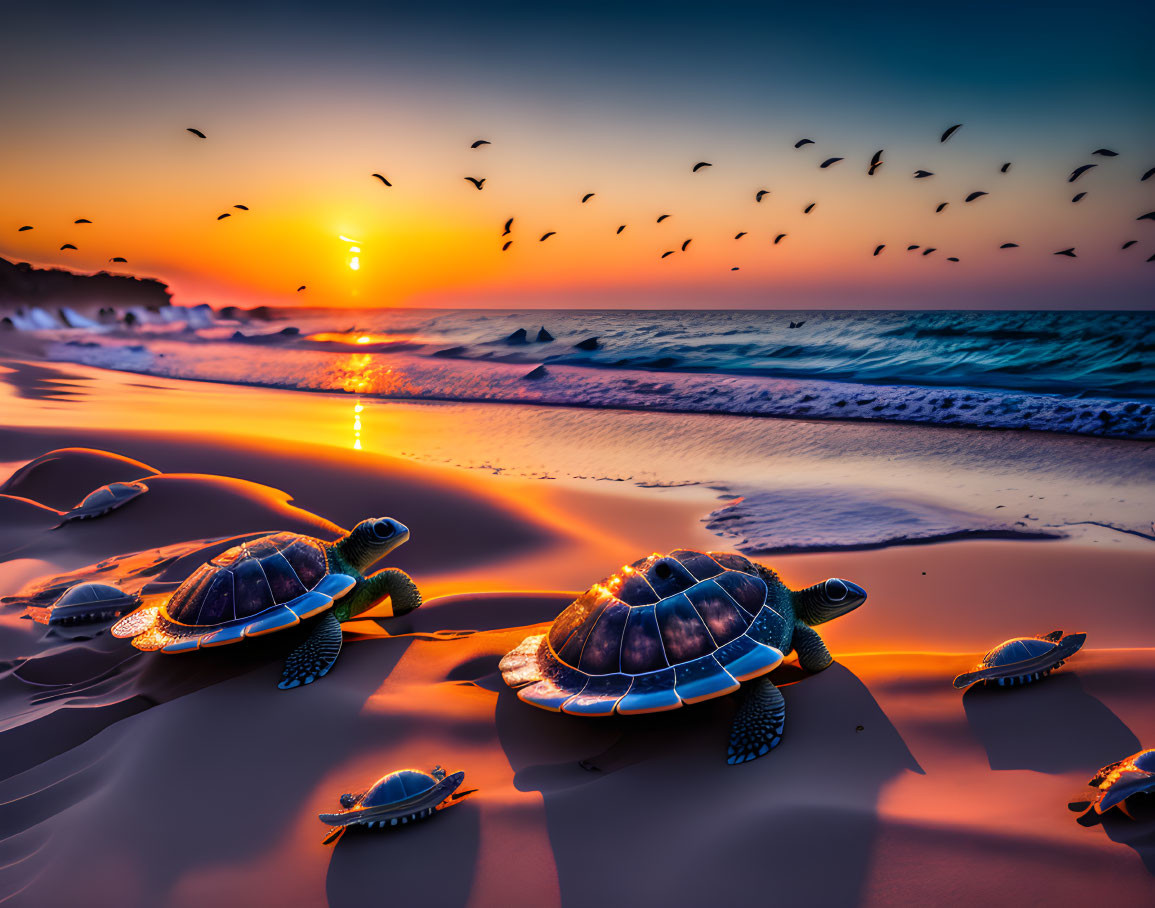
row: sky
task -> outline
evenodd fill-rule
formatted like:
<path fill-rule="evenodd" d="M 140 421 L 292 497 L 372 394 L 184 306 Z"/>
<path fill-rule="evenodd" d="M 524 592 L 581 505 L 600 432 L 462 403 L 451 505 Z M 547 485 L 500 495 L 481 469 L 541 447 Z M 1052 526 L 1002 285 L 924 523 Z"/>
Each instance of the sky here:
<path fill-rule="evenodd" d="M 107 269 L 166 280 L 179 303 L 257 305 L 704 308 L 1146 308 L 1155 294 L 1155 220 L 1135 220 L 1155 207 L 1155 138 L 1153 8 L 1139 4 L 906 4 L 436 3 L 90 4 L 7 4 L 0 39 L 0 257 L 85 271 Z M 1098 164 L 1072 185 L 1066 177 L 1085 162 Z M 881 148 L 884 164 L 868 177 L 868 161 Z M 938 136 L 956 122 L 964 125 L 944 144 Z M 465 177 L 486 178 L 479 192 Z"/>

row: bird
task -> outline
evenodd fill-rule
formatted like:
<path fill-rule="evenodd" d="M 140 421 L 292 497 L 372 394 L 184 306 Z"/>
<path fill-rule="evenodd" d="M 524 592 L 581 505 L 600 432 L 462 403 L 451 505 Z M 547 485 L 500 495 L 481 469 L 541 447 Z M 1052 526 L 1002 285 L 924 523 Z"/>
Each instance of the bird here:
<path fill-rule="evenodd" d="M 1091 163 L 1093 164 L 1084 164 L 1074 169 L 1068 177 L 1068 182 L 1074 182 L 1087 171 L 1099 165 Z"/>
<path fill-rule="evenodd" d="M 596 194 L 593 192 L 591 192 L 584 195 L 581 200 L 582 205 L 585 203 Z"/>
<path fill-rule="evenodd" d="M 1153 254 L 1145 261 L 1149 263 L 1151 262 L 1155 262 L 1155 254 Z"/>
<path fill-rule="evenodd" d="M 736 267 L 731 267 L 730 271 L 738 271 L 740 270 L 739 267 L 735 266 Z"/>
<path fill-rule="evenodd" d="M 1072 203 L 1077 203 L 1087 195 L 1087 192 L 1084 191 L 1076 194 L 1072 199 Z"/>
<path fill-rule="evenodd" d="M 1012 166 L 1012 162 L 1008 162 L 1003 164 L 1000 168 L 1000 172 L 1007 173 Z"/>
<path fill-rule="evenodd" d="M 616 231 L 616 235 L 620 235 L 621 232 L 625 229 L 627 225 L 623 224 L 618 227 Z"/>
<path fill-rule="evenodd" d="M 250 210 L 248 206 L 241 204 L 234 204 L 234 208 L 246 211 Z"/>
<path fill-rule="evenodd" d="M 508 241 L 506 241 L 502 246 L 502 251 L 506 251 L 511 246 L 512 242 L 512 240 Z"/>
<path fill-rule="evenodd" d="M 696 173 L 701 169 L 706 167 L 710 167 L 713 165 L 707 162 L 701 161 L 693 165 L 692 172 Z"/>
<path fill-rule="evenodd" d="M 663 253 L 661 256 L 662 259 L 674 254 L 674 250 L 670 250 Z"/>
<path fill-rule="evenodd" d="M 740 239 L 744 236 L 747 235 L 747 231 L 742 231 L 738 233 L 737 233 L 734 238 L 736 240 Z"/>
<path fill-rule="evenodd" d="M 306 285 L 302 285 L 297 288 L 296 292 L 301 292 L 307 289 Z"/>
<path fill-rule="evenodd" d="M 999 249 L 1018 248 L 1019 244 L 1011 242 L 1012 243 L 1005 243 L 1000 245 Z"/>
<path fill-rule="evenodd" d="M 60 251 L 68 249 L 73 250 L 77 250 L 77 247 L 72 244 L 67 243 L 60 246 Z"/>
<path fill-rule="evenodd" d="M 207 138 L 205 134 L 201 131 L 197 129 L 193 128 L 186 128 L 186 132 L 187 131 L 200 138 L 203 139 Z"/>
<path fill-rule="evenodd" d="M 965 202 L 969 203 L 979 198 L 988 194 L 987 192 L 983 191 L 973 191 L 966 197 Z"/>
<path fill-rule="evenodd" d="M 1138 221 L 1145 220 L 1151 220 L 1155 221 L 1155 210 L 1144 214 L 1135 219 Z"/>
<path fill-rule="evenodd" d="M 868 175 L 873 176 L 877 168 L 881 166 L 883 162 L 882 159 L 883 150 L 880 149 L 872 156 L 868 170 Z"/>
<path fill-rule="evenodd" d="M 681 251 L 685 251 L 688 246 L 692 241 L 692 239 L 687 239 L 682 243 L 681 247 Z"/>
<path fill-rule="evenodd" d="M 769 194 L 769 190 L 762 189 L 757 192 L 755 196 L 756 202 L 760 203 L 765 195 Z"/>
<path fill-rule="evenodd" d="M 505 222 L 503 231 L 501 235 L 503 236 L 507 235 L 511 233 L 511 228 L 514 221 L 514 217 L 511 217 Z"/>
<path fill-rule="evenodd" d="M 783 233 L 778 235 L 777 235 L 773 242 L 776 246 L 788 234 Z"/>
<path fill-rule="evenodd" d="M 379 173 L 373 173 L 372 176 L 378 179 L 387 187 L 392 187 L 393 184 L 382 175 Z"/>
<path fill-rule="evenodd" d="M 917 244 L 913 244 L 908 246 L 906 251 L 912 251 L 917 249 L 921 247 Z"/>
<path fill-rule="evenodd" d="M 471 149 L 476 149 L 480 147 L 480 146 L 492 144 L 489 140 L 480 139 L 475 141 L 470 145 Z"/>
<path fill-rule="evenodd" d="M 17 232 L 23 232 L 28 231 L 34 229 L 32 225 L 26 225 L 19 228 Z"/>
<path fill-rule="evenodd" d="M 922 255 L 925 256 L 930 254 L 936 251 L 936 247 L 928 247 L 923 250 Z"/>
<path fill-rule="evenodd" d="M 1129 240 L 1124 243 L 1121 248 L 1125 250 L 1137 243 L 1137 240 Z"/>
<path fill-rule="evenodd" d="M 947 261 L 954 262 L 959 262 L 959 258 L 955 257 L 949 257 L 948 256 Z"/>
<path fill-rule="evenodd" d="M 127 259 L 123 257 L 113 257 L 109 259 L 109 262 L 116 263 L 127 263 Z"/>
<path fill-rule="evenodd" d="M 953 136 L 953 134 L 964 124 L 956 124 L 944 131 L 940 137 L 940 143 L 945 142 Z"/>
<path fill-rule="evenodd" d="M 74 224 L 90 224 L 92 223 L 89 219 L 81 218 L 74 221 Z"/>
<path fill-rule="evenodd" d="M 919 179 L 930 177 L 935 173 L 928 171 L 920 169 L 914 172 L 914 178 Z"/>
<path fill-rule="evenodd" d="M 669 214 L 663 214 L 657 218 L 656 223 L 661 223 L 662 221 L 670 216 Z"/>
<path fill-rule="evenodd" d="M 845 160 L 841 157 L 832 157 L 827 159 L 819 165 L 820 169 L 824 169 L 840 161 Z"/>
<path fill-rule="evenodd" d="M 1147 171 L 1141 176 L 1140 181 L 1142 182 L 1147 180 L 1152 177 L 1155 173 L 1155 166 Z"/>
<path fill-rule="evenodd" d="M 1099 148 L 1092 152 L 1091 154 L 1100 156 L 1111 157 L 1118 156 L 1118 152 L 1104 148 Z"/>
<path fill-rule="evenodd" d="M 1069 257 L 1073 258 L 1077 257 L 1075 251 L 1075 247 L 1071 247 L 1066 249 L 1055 252 L 1054 255 L 1060 255 Z"/>
<path fill-rule="evenodd" d="M 218 221 L 227 218 L 231 216 L 230 214 L 226 212 L 219 215 L 217 218 Z"/>
<path fill-rule="evenodd" d="M 803 209 L 803 213 L 809 214 L 813 210 L 816 205 L 816 202 L 812 202 Z"/>
<path fill-rule="evenodd" d="M 477 190 L 482 190 L 483 185 L 487 178 L 483 178 L 479 179 L 471 177 L 465 177 L 464 179 L 470 182 L 474 185 Z"/>
<path fill-rule="evenodd" d="M 885 248 L 885 244 L 880 244 L 874 249 L 873 256 L 878 256 L 883 249 Z"/>
<path fill-rule="evenodd" d="M 938 205 L 935 210 L 938 214 L 947 207 L 949 203 L 947 202 L 943 202 Z"/>
<path fill-rule="evenodd" d="M 802 147 L 808 144 L 814 144 L 814 139 L 804 138 L 795 143 L 794 148 L 797 149 Z"/>
<path fill-rule="evenodd" d="M 540 237 L 539 242 L 543 242 L 551 236 L 555 235 L 557 231 L 549 231 Z"/>

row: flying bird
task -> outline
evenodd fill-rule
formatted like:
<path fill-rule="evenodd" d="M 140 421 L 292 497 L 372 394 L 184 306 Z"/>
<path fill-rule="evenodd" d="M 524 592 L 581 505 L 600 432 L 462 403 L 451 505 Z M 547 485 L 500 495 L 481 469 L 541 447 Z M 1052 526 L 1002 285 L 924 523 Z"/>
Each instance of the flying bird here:
<path fill-rule="evenodd" d="M 1153 254 L 1145 261 L 1149 263 L 1151 262 L 1155 262 L 1155 254 Z"/>
<path fill-rule="evenodd" d="M 17 232 L 22 232 L 31 230 L 34 228 L 30 225 L 26 225 L 19 228 Z"/>
<path fill-rule="evenodd" d="M 127 259 L 122 257 L 114 257 L 109 259 L 110 262 L 115 263 L 127 263 Z"/>
<path fill-rule="evenodd" d="M 883 163 L 882 158 L 883 150 L 880 149 L 872 156 L 868 171 L 868 176 L 873 176 L 878 167 L 880 167 Z"/>
<path fill-rule="evenodd" d="M 713 165 L 707 162 L 702 161 L 695 164 L 692 169 L 692 172 L 696 173 L 701 169 L 706 167 L 710 167 Z"/>
<path fill-rule="evenodd" d="M 1144 173 L 1140 179 L 1141 182 L 1147 180 L 1152 177 L 1155 173 L 1155 166 Z"/>
<path fill-rule="evenodd" d="M 620 235 L 621 232 L 625 229 L 627 225 L 623 224 L 618 227 L 616 231 L 616 235 Z"/>
<path fill-rule="evenodd" d="M 968 203 L 988 194 L 987 192 L 983 191 L 976 191 L 970 193 L 964 201 Z"/>
<path fill-rule="evenodd" d="M 392 187 L 393 184 L 384 177 L 384 176 L 379 173 L 373 173 L 372 176 L 378 179 L 387 187 Z"/>
<path fill-rule="evenodd" d="M 297 288 L 296 292 L 301 292 L 307 289 L 306 285 L 302 285 Z"/>
<path fill-rule="evenodd" d="M 591 198 L 596 194 L 593 191 L 584 195 L 580 201 L 584 204 Z"/>
<path fill-rule="evenodd" d="M 804 138 L 795 143 L 794 148 L 798 149 L 808 144 L 815 144 L 813 139 Z"/>
<path fill-rule="evenodd" d="M 686 239 L 681 246 L 681 251 L 685 251 L 688 246 L 692 241 L 692 239 Z"/>
<path fill-rule="evenodd" d="M 477 190 L 482 190 L 483 185 L 487 178 L 483 178 L 479 179 L 470 177 L 465 177 L 464 179 L 470 182 L 474 185 Z"/>
<path fill-rule="evenodd" d="M 1084 191 L 1076 194 L 1072 199 L 1072 203 L 1077 203 L 1087 195 L 1087 192 Z"/>
<path fill-rule="evenodd" d="M 550 237 L 556 234 L 556 231 L 549 231 L 540 237 L 539 242 L 543 242 Z"/>
<path fill-rule="evenodd" d="M 741 238 L 746 235 L 747 235 L 747 231 L 741 231 L 735 235 L 734 239 L 737 240 Z"/>
<path fill-rule="evenodd" d="M 959 258 L 955 257 L 949 257 L 948 256 L 947 261 L 954 262 L 959 262 Z"/>
<path fill-rule="evenodd" d="M 656 223 L 661 223 L 662 221 L 670 216 L 669 214 L 663 214 L 657 218 Z"/>
<path fill-rule="evenodd" d="M 816 202 L 812 202 L 804 208 L 803 213 L 809 214 L 813 210 L 816 205 Z"/>
<path fill-rule="evenodd" d="M 484 145 L 492 144 L 489 140 L 480 139 L 475 141 L 470 145 L 471 149 L 476 149 Z"/>
<path fill-rule="evenodd" d="M 922 255 L 925 256 L 930 254 L 936 251 L 936 247 L 928 247 L 922 251 Z"/>
<path fill-rule="evenodd" d="M 501 235 L 503 236 L 507 235 L 511 233 L 511 228 L 514 221 L 513 216 L 505 222 L 503 231 Z"/>
<path fill-rule="evenodd" d="M 945 142 L 953 136 L 953 134 L 964 124 L 956 124 L 944 131 L 940 137 L 940 143 Z"/>
<path fill-rule="evenodd" d="M 77 247 L 72 244 L 67 243 L 60 246 L 60 251 L 68 249 L 73 250 L 77 250 Z"/>
<path fill-rule="evenodd" d="M 919 179 L 930 177 L 935 173 L 920 169 L 914 172 L 914 178 Z"/>
<path fill-rule="evenodd" d="M 1129 240 L 1124 243 L 1121 248 L 1125 250 L 1136 244 L 1138 240 Z"/>
<path fill-rule="evenodd" d="M 502 251 L 506 251 L 511 246 L 512 242 L 512 240 L 508 241 L 506 241 L 502 246 Z"/>
<path fill-rule="evenodd" d="M 729 269 L 733 272 L 734 271 L 738 271 L 740 270 L 738 266 L 737 268 L 736 266 Z"/>
<path fill-rule="evenodd" d="M 917 249 L 921 247 L 917 244 L 913 244 L 915 245 L 910 245 L 908 246 L 906 251 L 912 251 Z"/>
<path fill-rule="evenodd" d="M 845 160 L 841 157 L 832 157 L 827 159 L 819 165 L 820 169 L 824 169 L 840 161 Z"/>
<path fill-rule="evenodd" d="M 241 204 L 234 204 L 234 208 L 246 211 L 250 210 L 248 206 Z"/>
<path fill-rule="evenodd" d="M 778 235 L 777 235 L 773 242 L 776 246 L 788 234 L 783 233 Z"/>
<path fill-rule="evenodd" d="M 756 202 L 760 203 L 765 195 L 769 194 L 769 190 L 762 189 L 757 192 L 755 196 Z"/>
<path fill-rule="evenodd" d="M 999 172 L 1005 173 L 1009 172 L 1010 167 L 1011 169 L 1012 163 L 1008 162 L 1002 165 Z"/>
<path fill-rule="evenodd" d="M 948 206 L 949 202 L 943 202 L 938 205 L 935 210 L 937 214 L 942 211 Z"/>
<path fill-rule="evenodd" d="M 873 256 L 878 256 L 883 249 L 885 248 L 885 244 L 880 244 L 873 250 Z"/>
<path fill-rule="evenodd" d="M 674 250 L 670 250 L 663 253 L 661 256 L 662 259 L 674 254 Z"/>
<path fill-rule="evenodd" d="M 1099 148 L 1090 154 L 1109 157 L 1119 156 L 1117 152 L 1104 148 Z"/>
<path fill-rule="evenodd" d="M 1135 219 L 1140 221 L 1146 219 L 1155 221 L 1155 210 L 1144 214 Z"/>
<path fill-rule="evenodd" d="M 1071 247 L 1066 249 L 1055 252 L 1054 255 L 1060 255 L 1069 257 L 1073 258 L 1077 257 L 1075 251 L 1075 247 Z"/>
<path fill-rule="evenodd" d="M 74 221 L 74 224 L 89 224 L 93 223 L 88 219 L 82 218 Z"/>
<path fill-rule="evenodd" d="M 1000 249 L 1017 248 L 1020 246 L 1016 243 L 1004 243 L 999 247 Z"/>
<path fill-rule="evenodd" d="M 194 128 L 188 128 L 185 130 L 202 139 L 207 138 L 205 134 L 199 130 Z"/>
<path fill-rule="evenodd" d="M 219 215 L 217 218 L 218 221 L 231 216 L 230 214 L 226 212 Z"/>
<path fill-rule="evenodd" d="M 1087 171 L 1099 165 L 1095 164 L 1085 164 L 1074 169 L 1068 177 L 1068 182 L 1074 182 Z"/>

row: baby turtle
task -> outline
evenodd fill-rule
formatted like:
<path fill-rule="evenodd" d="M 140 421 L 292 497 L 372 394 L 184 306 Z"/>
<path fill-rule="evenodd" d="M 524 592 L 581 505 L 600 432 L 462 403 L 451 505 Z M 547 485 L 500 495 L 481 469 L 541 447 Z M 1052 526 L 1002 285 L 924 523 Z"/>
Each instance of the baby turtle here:
<path fill-rule="evenodd" d="M 973 671 L 961 674 L 955 678 L 953 683 L 955 688 L 962 689 L 979 682 L 987 686 L 1010 686 L 1027 684 L 1037 680 L 1062 665 L 1064 661 L 1080 649 L 1087 635 L 1083 633 L 1064 634 L 1060 629 L 1043 636 L 1014 638 L 1003 642 L 986 654 L 980 663 Z"/>
<path fill-rule="evenodd" d="M 93 582 L 83 582 L 70 587 L 58 598 L 48 611 L 47 624 L 52 625 L 69 625 L 118 618 L 135 609 L 142 602 L 139 596 L 126 594 L 114 586 Z"/>
<path fill-rule="evenodd" d="M 287 689 L 310 683 L 328 673 L 339 654 L 342 642 L 341 622 L 368 609 L 389 596 L 394 617 L 408 613 L 421 605 L 421 595 L 411 578 L 399 569 L 386 569 L 367 577 L 361 572 L 409 539 L 409 529 L 389 517 L 361 521 L 351 532 L 332 543 L 290 532 L 276 533 L 230 548 L 196 570 L 163 605 L 146 605 L 121 619 L 111 630 L 116 637 L 133 637 L 132 644 L 140 650 L 179 653 L 223 645 L 288 628 L 315 617 L 310 635 L 288 655 L 279 688 Z"/>
<path fill-rule="evenodd" d="M 75 520 L 94 518 L 106 514 L 148 491 L 147 486 L 140 482 L 111 482 L 89 493 L 83 500 L 64 515 L 60 525 Z"/>
<path fill-rule="evenodd" d="M 851 582 L 834 578 L 800 591 L 790 591 L 773 571 L 738 554 L 677 550 L 665 556 L 656 553 L 638 561 L 590 588 L 556 618 L 546 635 L 529 636 L 499 662 L 504 679 L 525 702 L 544 709 L 588 716 L 628 715 L 669 710 L 732 693 L 748 680 L 745 696 L 732 724 L 727 762 L 740 763 L 762 756 L 779 743 L 784 726 L 785 702 L 781 693 L 766 676 L 794 648 L 804 669 L 814 673 L 831 665 L 832 657 L 813 627 L 856 609 L 868 598 L 864 590 Z"/>
<path fill-rule="evenodd" d="M 1082 812 L 1081 822 L 1085 819 L 1090 823 L 1110 809 L 1116 808 L 1133 819 L 1129 803 L 1133 797 L 1136 801 L 1142 798 L 1155 799 L 1155 749 L 1148 749 L 1103 767 L 1087 782 L 1090 789 L 1087 796 L 1068 803 L 1069 810 Z M 1090 817 L 1092 810 L 1096 817 Z"/>
<path fill-rule="evenodd" d="M 428 773 L 414 769 L 403 769 L 382 777 L 367 790 L 356 794 L 347 793 L 340 796 L 341 811 L 330 814 L 320 814 L 318 819 L 332 827 L 323 844 L 334 842 L 346 828 L 357 824 L 368 828 L 404 825 L 425 819 L 441 808 L 463 782 L 465 774 L 460 771 L 448 776 L 440 766 L 436 766 Z"/>

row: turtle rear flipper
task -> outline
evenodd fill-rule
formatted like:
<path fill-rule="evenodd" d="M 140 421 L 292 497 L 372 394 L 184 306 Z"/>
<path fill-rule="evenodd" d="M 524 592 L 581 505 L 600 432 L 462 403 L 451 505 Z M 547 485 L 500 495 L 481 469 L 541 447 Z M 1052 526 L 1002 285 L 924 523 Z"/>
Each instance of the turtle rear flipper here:
<path fill-rule="evenodd" d="M 766 754 L 780 742 L 784 726 L 785 712 L 784 696 L 770 680 L 764 677 L 752 683 L 732 723 L 727 759 L 727 763 L 732 764 L 750 761 Z"/>
<path fill-rule="evenodd" d="M 348 827 L 344 826 L 337 826 L 331 828 L 323 839 L 322 842 L 323 845 L 334 844 L 340 839 Z"/>
<path fill-rule="evenodd" d="M 287 689 L 309 684 L 328 673 L 340 653 L 343 635 L 339 621 L 333 611 L 327 611 L 319 618 L 310 635 L 289 654 L 285 663 L 282 680 L 278 684 L 279 689 Z"/>

